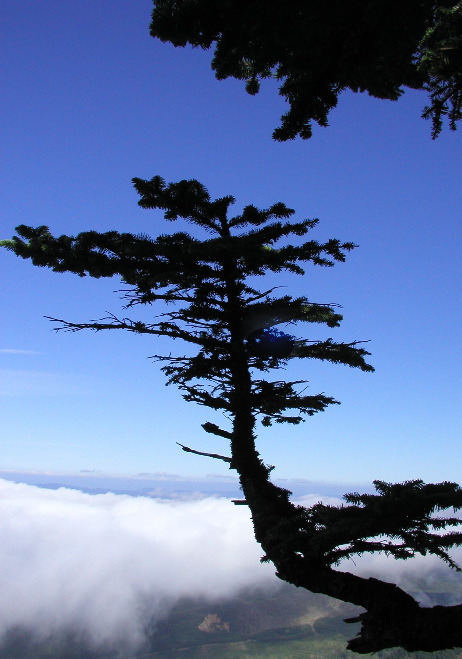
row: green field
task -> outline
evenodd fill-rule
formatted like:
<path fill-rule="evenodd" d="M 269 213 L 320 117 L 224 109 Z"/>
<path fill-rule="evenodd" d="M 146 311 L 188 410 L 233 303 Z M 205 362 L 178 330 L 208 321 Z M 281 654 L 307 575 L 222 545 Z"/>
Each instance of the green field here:
<path fill-rule="evenodd" d="M 136 655 L 136 659 L 181 657 L 223 659 L 253 658 L 296 659 L 340 659 L 359 656 L 345 649 L 348 642 L 359 630 L 359 624 L 346 624 L 344 618 L 355 616 L 361 609 L 326 597 L 284 585 L 279 593 L 271 595 L 254 594 L 213 605 L 205 602 L 185 601 L 179 604 L 165 621 L 158 625 L 152 638 L 153 652 Z M 417 659 L 462 659 L 462 649 L 433 653 L 408 653 L 400 649 L 393 648 L 372 655 L 381 659 L 400 659 L 408 656 Z M 200 624 L 212 616 L 215 621 L 219 618 L 218 628 L 207 632 L 199 629 Z M 444 599 L 443 589 L 449 588 L 447 583 L 435 581 L 432 586 L 434 595 L 440 600 Z M 448 595 L 454 596 L 454 584 L 451 580 Z"/>

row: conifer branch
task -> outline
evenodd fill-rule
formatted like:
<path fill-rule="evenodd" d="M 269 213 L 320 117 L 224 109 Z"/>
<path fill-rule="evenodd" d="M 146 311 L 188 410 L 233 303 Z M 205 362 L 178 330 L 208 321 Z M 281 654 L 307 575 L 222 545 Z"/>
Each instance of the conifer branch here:
<path fill-rule="evenodd" d="M 202 452 L 192 449 L 178 442 L 176 443 L 181 447 L 183 451 L 199 455 L 216 459 L 219 459 L 228 463 L 231 463 L 231 458 L 217 454 Z"/>
<path fill-rule="evenodd" d="M 208 433 L 214 434 L 221 437 L 228 439 L 232 439 L 232 433 L 231 433 L 220 428 L 215 424 L 209 422 L 205 422 L 207 423 L 202 424 L 202 428 Z"/>

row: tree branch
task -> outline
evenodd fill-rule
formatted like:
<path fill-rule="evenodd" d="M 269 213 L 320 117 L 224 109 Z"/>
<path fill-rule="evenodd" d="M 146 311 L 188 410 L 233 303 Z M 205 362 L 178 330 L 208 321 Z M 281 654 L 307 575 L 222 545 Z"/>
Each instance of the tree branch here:
<path fill-rule="evenodd" d="M 226 431 L 220 428 L 215 424 L 209 422 L 205 422 L 207 423 L 202 424 L 203 429 L 208 433 L 214 434 L 221 437 L 231 440 L 233 436 L 231 432 Z"/>
<path fill-rule="evenodd" d="M 195 450 L 192 449 L 178 442 L 177 443 L 184 451 L 203 456 L 222 460 L 228 463 L 231 463 L 231 458 L 217 454 L 202 452 Z"/>

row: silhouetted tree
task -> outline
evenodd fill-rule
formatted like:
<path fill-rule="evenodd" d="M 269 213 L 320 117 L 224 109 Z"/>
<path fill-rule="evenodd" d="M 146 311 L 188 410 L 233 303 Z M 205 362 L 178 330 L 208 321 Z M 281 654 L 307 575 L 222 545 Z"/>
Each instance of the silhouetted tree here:
<path fill-rule="evenodd" d="M 377 98 L 397 100 L 405 87 L 428 90 L 431 104 L 424 109 L 423 116 L 432 120 L 434 138 L 441 131 L 443 117 L 448 115 L 451 129 L 455 129 L 457 121 L 462 118 L 462 3 L 449 0 L 325 0 L 294 0 L 287 2 L 271 0 L 155 0 L 150 35 L 178 46 L 190 45 L 208 50 L 214 43 L 215 50 L 212 66 L 218 79 L 230 77 L 244 80 L 248 94 L 257 94 L 262 79 L 273 77 L 282 82 L 279 92 L 289 104 L 289 111 L 282 116 L 282 124 L 273 133 L 274 139 L 284 141 L 300 135 L 304 139 L 311 137 L 313 120 L 323 127 L 327 125 L 329 112 L 336 106 L 339 94 L 347 88 L 355 92 L 366 92 Z"/>
<path fill-rule="evenodd" d="M 397 559 L 407 559 L 417 554 L 434 554 L 458 570 L 447 550 L 462 543 L 462 533 L 444 531 L 461 523 L 457 517 L 434 517 L 434 511 L 462 508 L 462 489 L 455 483 L 424 484 L 420 479 L 395 485 L 375 480 L 376 494 L 346 494 L 344 506 L 318 504 L 308 508 L 292 504 L 289 491 L 273 484 L 269 478 L 272 467 L 263 463 L 254 445 L 257 418 L 265 427 L 274 422 L 294 424 L 338 401 L 323 394 L 305 395 L 299 388 L 303 381 L 268 380 L 267 373 L 283 368 L 291 359 L 318 359 L 370 371 L 374 369 L 364 360 L 369 353 L 357 342 L 337 343 L 330 339 L 312 341 L 275 329 L 278 324 L 318 323 L 334 329 L 342 319 L 333 305 L 313 303 L 305 297 L 277 296 L 276 288 L 256 288 L 254 283 L 259 276 L 285 271 L 303 276 L 305 263 L 331 267 L 356 246 L 333 239 L 321 244 L 312 239 L 287 245 L 288 236 L 303 238 L 316 224 L 318 220 L 286 221 L 295 212 L 279 202 L 264 211 L 247 205 L 239 216 L 227 216 L 234 199 L 231 195 L 212 201 L 205 187 L 195 180 L 167 184 L 158 175 L 150 180 L 133 179 L 143 208 L 162 209 L 169 222 L 182 218 L 211 234 L 203 241 L 183 231 L 154 238 L 115 231 L 53 237 L 46 226 L 17 228 L 17 236 L 0 244 L 37 265 L 97 278 L 119 276 L 130 288 L 123 293 L 129 310 L 139 305 L 155 305 L 159 312 L 152 323 L 113 316 L 95 322 L 79 323 L 56 319 L 61 329 L 126 330 L 131 332 L 182 339 L 190 354 L 156 355 L 169 382 L 178 385 L 185 399 L 224 413 L 230 423 L 227 429 L 208 421 L 202 425 L 206 432 L 230 441 L 230 456 L 204 452 L 183 445 L 186 451 L 222 460 L 238 473 L 243 494 L 252 516 L 255 536 L 265 552 L 264 559 L 274 563 L 279 578 L 300 587 L 364 607 L 360 634 L 348 644 L 350 649 L 363 654 L 399 645 L 409 651 L 445 649 L 462 645 L 462 606 L 423 608 L 397 585 L 333 569 L 343 559 L 366 553 L 383 552 Z"/>

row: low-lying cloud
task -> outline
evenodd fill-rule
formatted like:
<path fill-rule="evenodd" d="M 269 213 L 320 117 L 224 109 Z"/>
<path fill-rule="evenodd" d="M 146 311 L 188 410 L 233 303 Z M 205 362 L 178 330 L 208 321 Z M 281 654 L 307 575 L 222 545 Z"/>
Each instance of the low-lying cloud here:
<path fill-rule="evenodd" d="M 0 640 L 11 627 L 20 626 L 40 632 L 41 637 L 70 630 L 82 631 L 94 646 L 122 642 L 133 648 L 142 643 L 144 626 L 152 619 L 164 617 L 182 596 L 198 596 L 213 600 L 236 594 L 245 587 L 278 587 L 273 568 L 260 562 L 262 551 L 254 541 L 248 508 L 233 505 L 229 500 L 212 498 L 184 502 L 161 501 L 143 497 L 110 494 L 92 495 L 69 489 L 52 490 L 0 480 Z"/>
<path fill-rule="evenodd" d="M 368 554 L 342 562 L 338 569 L 362 576 L 372 577 L 394 583 L 410 594 L 423 606 L 433 606 L 437 604 L 443 604 L 447 606 L 460 604 L 462 600 L 462 575 L 451 568 L 441 559 L 434 555 L 426 555 L 416 554 L 412 559 L 398 560 L 380 553 L 381 554 Z M 462 566 L 462 548 L 458 547 L 449 551 L 451 556 L 459 566 Z M 444 592 L 444 601 L 439 601 L 439 590 L 443 581 L 449 589 Z M 438 589 L 433 593 L 435 584 Z"/>
<path fill-rule="evenodd" d="M 255 541 L 248 508 L 234 505 L 228 499 L 211 497 L 187 501 L 162 500 L 109 493 L 96 495 L 65 488 L 51 490 L 0 479 L 0 643 L 8 631 L 16 627 L 32 630 L 41 638 L 68 632 L 80 634 L 92 647 L 119 646 L 130 652 L 143 644 L 146 626 L 165 617 L 182 597 L 202 597 L 212 602 L 234 596 L 246 588 L 265 588 L 276 591 L 279 585 L 272 565 L 259 563 L 262 551 Z M 404 587 L 417 577 L 429 580 L 438 568 L 445 569 L 450 579 L 454 573 L 435 558 L 417 558 L 411 561 L 397 562 L 382 556 L 368 556 L 343 563 L 342 569 L 397 582 Z M 321 499 L 326 503 L 340 503 L 333 497 L 308 495 L 300 502 L 309 507 Z M 462 551 L 456 551 L 453 558 L 462 559 Z"/>

